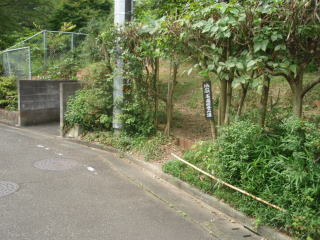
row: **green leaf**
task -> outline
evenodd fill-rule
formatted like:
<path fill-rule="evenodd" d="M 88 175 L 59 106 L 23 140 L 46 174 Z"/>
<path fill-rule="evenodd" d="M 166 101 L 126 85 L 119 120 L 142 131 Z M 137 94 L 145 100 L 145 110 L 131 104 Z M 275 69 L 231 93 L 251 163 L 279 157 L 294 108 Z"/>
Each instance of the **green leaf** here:
<path fill-rule="evenodd" d="M 224 37 L 229 38 L 231 37 L 231 32 L 230 31 L 226 31 L 224 34 Z"/>
<path fill-rule="evenodd" d="M 250 60 L 247 64 L 247 68 L 249 69 L 253 67 L 256 63 L 256 61 L 254 60 Z"/>
<path fill-rule="evenodd" d="M 233 68 L 234 66 L 235 68 L 235 63 L 231 62 L 226 62 L 226 67 L 229 69 Z"/>
<path fill-rule="evenodd" d="M 258 41 L 258 43 L 255 43 L 254 46 L 254 51 L 255 53 L 259 51 L 261 49 L 261 45 Z"/>
<path fill-rule="evenodd" d="M 289 69 L 293 72 L 295 77 L 296 77 L 297 73 L 297 65 L 295 64 L 293 64 L 289 66 Z"/>
<path fill-rule="evenodd" d="M 243 63 L 239 62 L 237 63 L 236 64 L 237 69 L 242 70 L 244 70 L 244 66 Z"/>
<path fill-rule="evenodd" d="M 281 34 L 274 33 L 271 37 L 271 39 L 273 42 L 279 39 L 283 39 L 282 38 Z"/>
<path fill-rule="evenodd" d="M 270 40 L 265 40 L 261 42 L 261 49 L 264 51 L 266 51 L 269 41 Z"/>
<path fill-rule="evenodd" d="M 208 68 L 210 71 L 214 70 L 215 67 L 214 64 L 210 64 L 209 66 L 208 64 Z"/>
<path fill-rule="evenodd" d="M 264 40 L 260 41 L 256 41 L 254 45 L 254 52 L 257 52 L 261 50 L 264 51 L 266 51 L 269 41 L 270 40 Z"/>
<path fill-rule="evenodd" d="M 279 37 L 275 34 L 276 35 L 272 35 L 271 38 L 271 39 L 273 42 L 277 40 L 278 38 Z"/>
<path fill-rule="evenodd" d="M 281 45 L 277 45 L 275 48 L 275 51 L 284 50 L 286 49 L 286 46 L 282 44 Z"/>

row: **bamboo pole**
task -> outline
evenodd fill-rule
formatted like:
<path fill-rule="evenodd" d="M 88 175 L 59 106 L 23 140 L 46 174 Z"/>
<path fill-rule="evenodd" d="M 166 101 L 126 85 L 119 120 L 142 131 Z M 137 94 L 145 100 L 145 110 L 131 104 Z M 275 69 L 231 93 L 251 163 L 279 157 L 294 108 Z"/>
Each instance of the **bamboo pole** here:
<path fill-rule="evenodd" d="M 186 164 L 196 170 L 200 172 L 210 178 L 221 183 L 226 186 L 234 190 L 252 198 L 267 205 L 283 212 L 287 212 L 286 210 L 278 206 L 268 202 L 243 190 L 225 182 L 222 180 L 206 172 L 192 164 L 186 161 L 173 153 L 170 154 L 178 160 Z"/>

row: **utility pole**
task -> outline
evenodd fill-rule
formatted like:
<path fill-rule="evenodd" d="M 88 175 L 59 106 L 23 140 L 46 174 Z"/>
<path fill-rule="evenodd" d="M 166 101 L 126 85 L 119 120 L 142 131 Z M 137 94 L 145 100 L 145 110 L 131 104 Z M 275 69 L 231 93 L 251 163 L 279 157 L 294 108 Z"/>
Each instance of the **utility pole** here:
<path fill-rule="evenodd" d="M 120 44 L 116 46 L 117 57 L 116 60 L 116 65 L 115 74 L 113 82 L 113 101 L 114 105 L 113 112 L 113 126 L 115 133 L 119 134 L 121 130 L 122 126 L 121 116 L 122 112 L 123 96 L 124 98 L 123 89 L 123 67 L 122 50 Z M 114 0 L 114 23 L 119 32 L 124 27 L 126 22 L 131 21 L 133 13 L 133 0 Z M 120 41 L 120 39 L 117 40 Z"/>

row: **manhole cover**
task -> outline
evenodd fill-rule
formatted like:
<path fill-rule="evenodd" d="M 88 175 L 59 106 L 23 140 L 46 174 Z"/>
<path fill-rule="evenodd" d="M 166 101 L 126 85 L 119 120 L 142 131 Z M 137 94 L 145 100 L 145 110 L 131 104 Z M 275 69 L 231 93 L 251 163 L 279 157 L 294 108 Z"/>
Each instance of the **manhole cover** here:
<path fill-rule="evenodd" d="M 34 163 L 34 167 L 39 168 L 37 169 L 45 170 L 60 171 L 67 170 L 77 166 L 77 163 L 75 161 L 64 159 L 45 159 L 47 160 L 42 160 Z"/>
<path fill-rule="evenodd" d="M 0 181 L 0 198 L 11 194 L 15 192 L 19 189 L 19 186 L 15 183 L 3 181 Z"/>

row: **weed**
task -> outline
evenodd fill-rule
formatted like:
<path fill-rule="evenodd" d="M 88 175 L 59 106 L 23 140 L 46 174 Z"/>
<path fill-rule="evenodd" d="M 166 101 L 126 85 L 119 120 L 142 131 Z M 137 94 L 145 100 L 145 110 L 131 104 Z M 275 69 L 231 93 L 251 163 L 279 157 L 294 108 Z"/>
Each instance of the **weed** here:
<path fill-rule="evenodd" d="M 289 212 L 281 212 L 271 208 L 238 193 L 220 186 L 197 172 L 178 161 L 170 161 L 162 167 L 164 171 L 182 179 L 198 187 L 204 191 L 212 194 L 222 199 L 249 215 L 257 217 L 257 224 L 269 224 L 289 232 L 295 236 L 302 239 L 309 237 L 316 239 L 320 238 L 320 232 L 318 227 L 320 223 L 320 213 L 318 207 L 320 203 L 320 166 L 317 160 L 320 156 L 320 134 L 315 125 L 295 118 L 289 118 L 271 128 L 267 133 L 260 127 L 248 121 L 239 121 L 223 129 L 223 133 L 214 144 L 210 142 L 204 142 L 195 150 L 186 152 L 184 158 L 192 163 L 231 184 L 241 188 L 253 194 L 269 201 L 287 210 Z"/>
<path fill-rule="evenodd" d="M 168 142 L 168 140 L 165 136 L 158 132 L 155 136 L 149 138 L 141 136 L 134 136 L 136 137 L 128 136 L 123 134 L 119 137 L 120 136 L 114 136 L 112 132 L 92 132 L 87 134 L 82 138 L 86 141 L 92 142 L 96 142 L 114 147 L 119 149 L 123 151 L 134 151 L 139 153 L 143 155 L 146 161 L 152 161 L 160 159 L 163 155 L 163 150 L 162 152 L 161 147 Z"/>

